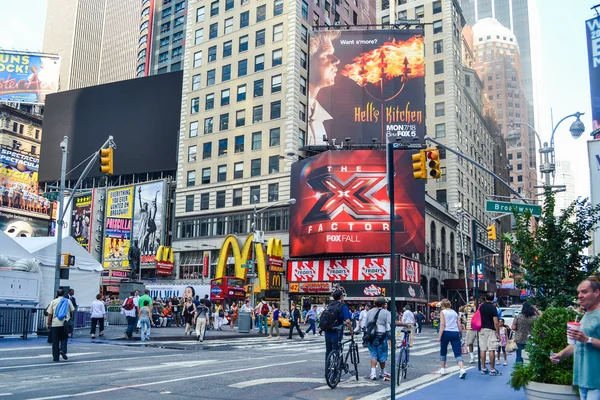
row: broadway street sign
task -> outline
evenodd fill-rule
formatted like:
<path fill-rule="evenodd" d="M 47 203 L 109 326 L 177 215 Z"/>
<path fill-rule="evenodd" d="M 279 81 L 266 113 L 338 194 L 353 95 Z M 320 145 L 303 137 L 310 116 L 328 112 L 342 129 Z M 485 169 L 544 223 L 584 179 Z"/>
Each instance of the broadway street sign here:
<path fill-rule="evenodd" d="M 541 216 L 542 210 L 541 206 L 537 205 L 525 204 L 518 203 L 502 202 L 487 200 L 486 203 L 486 212 L 507 213 L 511 213 L 515 210 L 519 213 L 523 213 L 527 210 L 530 210 L 533 216 Z"/>

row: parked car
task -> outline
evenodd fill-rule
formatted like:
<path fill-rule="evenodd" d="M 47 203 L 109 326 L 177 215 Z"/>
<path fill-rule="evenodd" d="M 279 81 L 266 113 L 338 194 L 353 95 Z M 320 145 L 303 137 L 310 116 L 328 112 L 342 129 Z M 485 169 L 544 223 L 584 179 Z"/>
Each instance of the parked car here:
<path fill-rule="evenodd" d="M 520 308 L 510 307 L 501 307 L 503 308 L 498 308 L 500 309 L 502 313 L 502 317 L 501 317 L 505 322 L 505 326 L 510 327 L 508 328 L 512 327 L 513 322 L 515 317 L 517 316 L 521 313 L 521 309 Z"/>

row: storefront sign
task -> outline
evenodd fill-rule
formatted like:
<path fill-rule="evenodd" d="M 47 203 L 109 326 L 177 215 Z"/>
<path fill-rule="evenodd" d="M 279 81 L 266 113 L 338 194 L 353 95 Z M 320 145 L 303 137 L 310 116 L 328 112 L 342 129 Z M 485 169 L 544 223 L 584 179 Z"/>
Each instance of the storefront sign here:
<path fill-rule="evenodd" d="M 391 296 L 391 285 L 389 281 L 387 282 L 347 282 L 342 285 L 347 294 L 346 300 L 372 301 L 381 296 L 388 298 Z M 421 286 L 417 284 L 411 284 L 403 282 L 397 282 L 395 286 L 395 292 L 394 294 L 397 301 L 409 301 L 422 303 L 426 302 L 425 293 Z"/>
<path fill-rule="evenodd" d="M 246 274 L 249 270 L 243 267 L 247 262 L 253 256 L 256 263 L 260 289 L 266 290 L 267 286 L 266 265 L 265 254 L 261 243 L 254 243 L 254 237 L 251 233 L 245 240 L 241 253 L 237 237 L 233 234 L 226 237 L 220 251 L 217 267 L 215 274 L 215 278 L 220 278 L 225 276 L 226 265 L 231 264 L 235 264 L 235 277 L 242 279 L 246 279 Z"/>
<path fill-rule="evenodd" d="M 332 284 L 327 282 L 305 282 L 303 283 L 290 283 L 289 288 L 290 293 L 332 293 Z"/>
<path fill-rule="evenodd" d="M 288 282 L 301 282 L 305 281 L 326 282 L 349 281 L 363 280 L 370 281 L 390 280 L 390 267 L 388 258 L 362 258 L 358 259 L 317 260 L 295 261 L 288 261 Z"/>
<path fill-rule="evenodd" d="M 402 257 L 400 262 L 401 268 L 400 280 L 406 282 L 410 282 L 418 284 L 420 283 L 420 264 L 418 261 L 412 260 Z"/>

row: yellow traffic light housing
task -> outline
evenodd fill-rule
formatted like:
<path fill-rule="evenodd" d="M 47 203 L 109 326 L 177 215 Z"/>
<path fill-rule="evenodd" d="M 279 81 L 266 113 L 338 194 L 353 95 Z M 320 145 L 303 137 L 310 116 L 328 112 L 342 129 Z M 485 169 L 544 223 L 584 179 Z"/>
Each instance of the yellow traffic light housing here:
<path fill-rule="evenodd" d="M 489 240 L 496 240 L 497 238 L 496 228 L 495 224 L 492 225 L 487 227 L 487 235 Z"/>
<path fill-rule="evenodd" d="M 113 148 L 109 147 L 109 148 L 100 150 L 100 172 L 106 174 L 113 175 Z"/>
<path fill-rule="evenodd" d="M 439 150 L 437 149 L 428 149 L 427 157 L 429 160 L 428 164 L 430 169 L 429 177 L 436 179 L 441 178 L 441 166 Z"/>
<path fill-rule="evenodd" d="M 427 179 L 426 160 L 426 154 L 425 150 L 420 150 L 418 154 L 413 154 L 412 157 L 413 177 L 416 179 Z"/>

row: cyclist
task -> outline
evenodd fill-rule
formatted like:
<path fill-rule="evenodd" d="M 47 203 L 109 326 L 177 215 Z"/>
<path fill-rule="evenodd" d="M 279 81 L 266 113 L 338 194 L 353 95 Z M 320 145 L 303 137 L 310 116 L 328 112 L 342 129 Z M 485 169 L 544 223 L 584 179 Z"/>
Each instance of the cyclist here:
<path fill-rule="evenodd" d="M 353 334 L 351 317 L 352 319 L 352 316 L 348 307 L 344 302 L 346 294 L 342 287 L 333 291 L 332 295 L 334 302 L 328 306 L 327 310 L 335 308 L 340 309 L 335 327 L 338 328 L 342 327 L 342 329 L 334 329 L 329 331 L 325 331 L 325 336 L 326 350 L 325 359 L 326 361 L 329 354 L 332 350 L 338 350 L 340 341 L 342 340 L 343 334 L 343 325 L 345 323 L 349 331 Z M 337 302 L 342 304 L 334 304 Z"/>
<path fill-rule="evenodd" d="M 387 304 L 387 300 L 383 297 L 378 297 L 375 301 L 375 307 L 370 310 L 366 316 L 365 326 L 369 326 L 372 321 L 376 321 L 376 330 L 377 334 L 373 341 L 367 344 L 369 350 L 371 361 L 370 359 L 371 372 L 367 379 L 377 380 L 377 364 L 379 363 L 381 371 L 379 376 L 385 380 L 389 380 L 390 374 L 385 371 L 385 367 L 388 355 L 388 340 L 392 322 L 391 313 L 383 307 Z"/>

